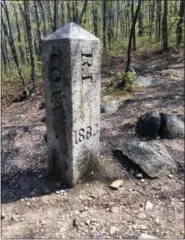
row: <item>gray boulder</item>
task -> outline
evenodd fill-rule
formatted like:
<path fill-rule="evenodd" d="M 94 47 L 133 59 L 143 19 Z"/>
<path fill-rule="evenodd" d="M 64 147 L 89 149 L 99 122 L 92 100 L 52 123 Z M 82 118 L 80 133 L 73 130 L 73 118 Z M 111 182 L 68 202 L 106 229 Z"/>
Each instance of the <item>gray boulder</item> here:
<path fill-rule="evenodd" d="M 177 165 L 173 158 L 171 157 L 167 151 L 162 145 L 150 142 L 146 142 L 135 141 L 125 144 L 119 148 L 113 150 L 114 153 L 119 157 L 121 161 L 125 164 L 124 162 L 126 159 L 127 163 L 126 164 L 131 166 L 131 168 L 139 169 L 149 177 L 151 178 L 162 177 L 171 173 L 175 173 L 178 169 Z"/>
<path fill-rule="evenodd" d="M 183 138 L 184 136 L 184 122 L 180 119 L 173 115 L 168 114 L 164 113 L 160 113 L 161 119 L 161 126 L 159 130 L 159 134 L 161 138 L 173 139 L 178 138 Z"/>
<path fill-rule="evenodd" d="M 117 112 L 120 108 L 124 106 L 124 101 L 122 100 L 120 101 L 116 101 L 106 102 L 102 102 L 101 105 L 101 113 L 105 113 L 110 114 Z"/>
<path fill-rule="evenodd" d="M 161 118 L 160 114 L 156 112 L 148 112 L 144 114 L 137 120 L 136 127 L 135 131 L 137 135 L 145 137 L 150 139 L 154 139 L 157 138 L 159 129 L 160 128 Z"/>

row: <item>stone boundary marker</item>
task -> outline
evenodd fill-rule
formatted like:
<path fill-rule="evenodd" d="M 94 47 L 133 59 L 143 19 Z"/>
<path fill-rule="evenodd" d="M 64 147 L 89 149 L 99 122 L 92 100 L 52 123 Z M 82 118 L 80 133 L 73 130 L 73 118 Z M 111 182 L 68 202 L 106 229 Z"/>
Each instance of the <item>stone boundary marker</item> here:
<path fill-rule="evenodd" d="M 99 158 L 100 110 L 100 97 L 101 75 L 101 47 L 100 40 L 73 22 L 70 22 L 42 40 L 42 56 L 44 76 L 44 89 L 46 108 L 46 122 L 48 138 L 48 153 L 50 169 L 54 176 L 68 186 L 72 186 L 77 183 L 80 178 L 86 173 L 90 164 Z"/>

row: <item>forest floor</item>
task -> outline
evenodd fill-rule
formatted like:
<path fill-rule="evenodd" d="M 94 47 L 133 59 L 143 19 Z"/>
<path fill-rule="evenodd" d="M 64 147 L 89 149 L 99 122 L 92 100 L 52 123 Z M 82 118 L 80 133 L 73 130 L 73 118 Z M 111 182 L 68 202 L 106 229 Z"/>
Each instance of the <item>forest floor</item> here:
<path fill-rule="evenodd" d="M 2 165 L 1 171 L 2 183 L 2 238 L 20 238 L 24 239 L 55 238 L 111 238 L 134 239 L 145 233 L 161 238 L 184 238 L 184 180 L 183 173 L 153 180 L 149 179 L 136 179 L 128 172 L 112 154 L 113 147 L 121 141 L 129 141 L 135 138 L 134 127 L 128 128 L 122 128 L 128 123 L 135 124 L 140 115 L 150 110 L 174 114 L 184 119 L 184 64 L 183 54 L 157 55 L 150 53 L 141 53 L 133 56 L 132 66 L 138 71 L 138 76 L 152 75 L 164 82 L 163 86 L 135 89 L 133 93 L 128 95 L 122 94 L 117 95 L 113 93 L 116 98 L 131 99 L 124 107 L 114 114 L 101 114 L 101 142 L 100 171 L 94 172 L 87 182 L 82 182 L 70 189 L 64 189 L 61 185 L 48 178 L 46 148 L 43 136 L 46 130 L 44 124 L 40 122 L 45 110 L 38 110 L 40 102 L 44 99 L 42 93 L 34 98 L 23 102 L 15 103 L 2 110 Z M 184 139 L 165 140 L 158 139 L 153 142 L 159 142 L 165 146 L 173 158 L 184 164 Z M 103 60 L 103 70 L 108 69 L 115 72 L 120 71 L 124 63 L 118 55 L 117 57 Z M 115 179 L 122 179 L 125 183 L 117 190 L 112 190 L 109 186 Z M 112 78 L 106 72 L 102 79 L 102 84 L 106 89 L 107 79 Z M 153 204 L 149 210 L 145 208 L 147 200 Z"/>

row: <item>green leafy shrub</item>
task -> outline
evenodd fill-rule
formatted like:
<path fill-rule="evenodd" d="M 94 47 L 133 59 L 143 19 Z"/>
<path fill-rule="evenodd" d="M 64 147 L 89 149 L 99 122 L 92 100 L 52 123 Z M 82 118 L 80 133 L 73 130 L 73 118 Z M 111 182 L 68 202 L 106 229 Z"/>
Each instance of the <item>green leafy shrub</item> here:
<path fill-rule="evenodd" d="M 137 77 L 137 76 L 136 72 L 124 72 L 120 73 L 118 78 L 119 78 L 118 80 L 120 81 L 118 86 L 119 88 L 128 92 L 132 92 L 134 87 L 134 82 L 136 81 Z"/>

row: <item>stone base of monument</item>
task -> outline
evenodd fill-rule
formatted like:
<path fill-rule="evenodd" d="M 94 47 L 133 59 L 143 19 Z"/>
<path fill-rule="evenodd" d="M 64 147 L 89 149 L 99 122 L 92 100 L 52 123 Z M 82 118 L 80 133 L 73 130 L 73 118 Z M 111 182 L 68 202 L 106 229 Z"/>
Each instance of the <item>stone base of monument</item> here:
<path fill-rule="evenodd" d="M 46 111 L 47 142 L 48 150 L 48 154 L 50 169 L 56 179 L 61 180 L 65 185 L 72 186 L 76 184 L 88 171 L 93 162 L 99 160 L 99 155 L 100 115 L 100 97 L 101 75 L 101 47 L 100 40 L 74 23 L 68 23 L 47 37 L 42 42 L 42 53 L 44 76 L 44 87 Z"/>

